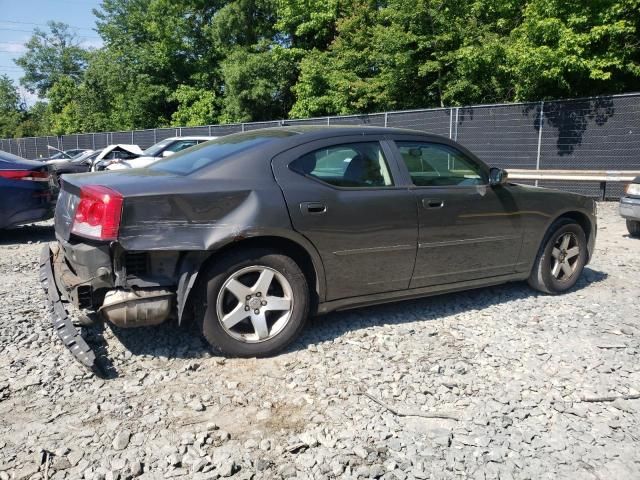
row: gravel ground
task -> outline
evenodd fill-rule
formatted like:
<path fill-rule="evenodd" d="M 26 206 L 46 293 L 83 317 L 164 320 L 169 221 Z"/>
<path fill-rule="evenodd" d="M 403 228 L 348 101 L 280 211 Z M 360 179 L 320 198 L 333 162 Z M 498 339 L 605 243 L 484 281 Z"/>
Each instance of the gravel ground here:
<path fill-rule="evenodd" d="M 640 391 L 640 241 L 629 238 L 615 204 L 601 204 L 596 256 L 573 292 L 560 296 L 538 295 L 521 283 L 338 313 L 313 320 L 300 340 L 284 354 L 270 359 L 225 359 L 213 356 L 193 330 L 169 324 L 152 329 L 123 331 L 107 326 L 99 337 L 113 360 L 118 377 L 104 381 L 86 373 L 72 358 L 53 333 L 45 312 L 37 271 L 41 244 L 53 238 L 50 223 L 0 233 L 0 479 L 236 478 L 350 478 L 419 479 L 434 478 L 627 479 L 640 477 L 640 400 L 583 401 L 594 397 L 634 395 Z M 428 418 L 433 413 L 452 418 Z"/>

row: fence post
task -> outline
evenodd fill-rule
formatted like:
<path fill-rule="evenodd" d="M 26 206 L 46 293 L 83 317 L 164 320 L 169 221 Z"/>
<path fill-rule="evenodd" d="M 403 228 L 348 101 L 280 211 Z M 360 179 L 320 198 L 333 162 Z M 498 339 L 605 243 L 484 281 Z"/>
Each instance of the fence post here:
<path fill-rule="evenodd" d="M 244 132 L 245 130 L 245 124 L 243 123 L 241 123 L 241 132 Z"/>
<path fill-rule="evenodd" d="M 327 126 L 331 125 L 330 124 L 330 118 L 328 115 L 326 119 L 327 123 Z"/>
<path fill-rule="evenodd" d="M 453 109 L 451 106 L 450 111 L 450 116 L 449 135 L 449 139 L 452 139 L 453 118 Z"/>
<path fill-rule="evenodd" d="M 388 112 L 385 112 L 384 117 L 384 127 L 387 127 L 388 125 Z"/>
<path fill-rule="evenodd" d="M 537 151 L 536 166 L 536 170 L 540 170 L 541 143 L 542 139 L 542 135 L 544 120 L 544 101 L 541 101 L 540 106 L 540 118 L 539 123 L 538 140 Z M 535 181 L 535 186 L 538 186 L 538 180 Z"/>
<path fill-rule="evenodd" d="M 155 127 L 153 130 L 154 142 L 153 142 L 154 144 L 157 143 L 157 130 Z"/>
<path fill-rule="evenodd" d="M 457 141 L 458 131 L 459 110 L 459 107 L 456 107 L 455 124 L 455 133 L 454 140 Z"/>

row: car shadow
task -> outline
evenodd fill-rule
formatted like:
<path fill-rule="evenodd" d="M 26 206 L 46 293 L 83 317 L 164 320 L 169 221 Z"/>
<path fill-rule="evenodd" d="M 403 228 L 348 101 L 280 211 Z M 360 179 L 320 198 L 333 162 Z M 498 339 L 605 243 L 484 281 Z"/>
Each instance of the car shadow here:
<path fill-rule="evenodd" d="M 478 311 L 493 305 L 545 295 L 532 289 L 523 281 L 482 288 L 384 304 L 339 312 L 335 312 L 313 319 L 298 340 L 289 347 L 288 351 L 305 349 L 310 345 L 330 341 L 350 331 L 386 325 L 394 325 L 419 321 L 426 322 L 437 320 L 445 316 L 451 316 L 470 311 Z M 586 267 L 583 274 L 571 291 L 581 290 L 591 284 L 603 281 L 609 276 L 605 273 Z"/>
<path fill-rule="evenodd" d="M 285 352 L 304 350 L 310 345 L 331 341 L 350 331 L 386 325 L 394 325 L 419 321 L 426 322 L 469 311 L 478 311 L 493 305 L 543 295 L 533 290 L 524 281 L 502 285 L 385 304 L 332 313 L 312 319 L 303 333 Z M 126 362 L 128 356 L 148 356 L 162 358 L 194 359 L 216 355 L 200 333 L 194 321 L 181 328 L 174 319 L 158 326 L 127 329 L 100 322 L 86 329 L 86 338 L 96 353 L 103 378 L 115 378 L 119 375 L 114 363 Z M 606 273 L 586 267 L 584 272 L 573 290 L 578 290 L 607 279 Z M 124 348 L 110 348 L 104 337 L 108 328 Z"/>
<path fill-rule="evenodd" d="M 32 242 L 49 242 L 55 240 L 55 232 L 52 223 L 44 223 L 39 224 L 34 224 L 17 227 L 12 229 L 0 230 L 0 245 L 21 244 Z"/>
<path fill-rule="evenodd" d="M 157 326 L 129 328 L 122 328 L 106 322 L 99 321 L 94 325 L 85 328 L 84 336 L 96 355 L 97 374 L 101 377 L 107 379 L 117 378 L 119 374 L 116 364 L 127 361 L 128 356 L 142 356 L 146 355 L 156 358 L 170 359 L 174 358 L 187 359 L 195 359 L 215 355 L 214 351 L 191 322 L 187 325 L 179 326 L 176 320 L 171 320 Z M 121 345 L 115 347 L 108 342 L 109 331 Z"/>

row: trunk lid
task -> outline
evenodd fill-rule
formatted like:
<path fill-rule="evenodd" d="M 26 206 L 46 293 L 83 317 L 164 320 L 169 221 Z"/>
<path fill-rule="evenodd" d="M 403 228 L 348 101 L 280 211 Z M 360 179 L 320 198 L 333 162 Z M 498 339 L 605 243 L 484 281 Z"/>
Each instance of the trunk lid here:
<path fill-rule="evenodd" d="M 201 179 L 148 169 L 129 169 L 123 170 L 62 175 L 61 188 L 55 214 L 55 225 L 56 235 L 61 239 L 66 240 L 70 238 L 73 221 L 80 199 L 81 190 L 83 186 L 95 185 L 107 187 L 116 191 L 123 196 L 123 213 L 121 221 L 121 230 L 133 221 L 137 221 L 138 214 L 145 213 L 151 219 L 157 217 L 158 212 L 154 210 L 160 203 L 166 203 L 169 198 L 177 196 L 190 196 L 211 195 L 217 191 L 217 198 L 226 198 L 225 192 L 234 192 L 238 190 L 237 181 L 230 181 L 222 179 Z M 131 215 L 131 209 L 135 210 L 136 215 Z M 203 204 L 210 205 L 207 200 Z"/>

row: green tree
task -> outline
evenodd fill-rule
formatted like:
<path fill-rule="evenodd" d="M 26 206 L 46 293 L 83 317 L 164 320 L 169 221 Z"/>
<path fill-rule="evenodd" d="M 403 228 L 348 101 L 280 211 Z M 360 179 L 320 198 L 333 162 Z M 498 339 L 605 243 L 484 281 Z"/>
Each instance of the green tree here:
<path fill-rule="evenodd" d="M 206 125 L 214 123 L 218 120 L 219 100 L 216 95 L 215 91 L 211 89 L 201 88 L 185 85 L 180 85 L 170 98 L 178 104 L 177 110 L 172 115 L 172 124 L 176 126 L 195 126 Z"/>
<path fill-rule="evenodd" d="M 278 18 L 276 26 L 285 41 L 295 48 L 299 48 L 310 51 L 314 49 L 325 50 L 334 39 L 337 33 L 337 24 L 338 20 L 353 13 L 354 6 L 360 2 L 348 0 L 277 0 L 277 6 Z"/>
<path fill-rule="evenodd" d="M 97 18 L 97 28 L 105 43 L 103 50 L 92 62 L 94 66 L 89 75 L 92 89 L 104 92 L 101 96 L 109 100 L 110 104 L 103 106 L 110 112 L 108 116 L 111 122 L 119 128 L 144 128 L 168 125 L 178 106 L 178 100 L 174 94 L 181 85 L 194 86 L 199 82 L 219 88 L 217 78 L 217 63 L 219 55 L 208 35 L 211 22 L 220 5 L 216 2 L 201 0 L 188 0 L 177 2 L 170 0 L 103 0 L 100 9 L 94 11 Z"/>
<path fill-rule="evenodd" d="M 19 136 L 18 128 L 23 118 L 24 110 L 24 106 L 21 101 L 19 93 L 12 80 L 6 75 L 0 75 L 0 138 Z"/>
<path fill-rule="evenodd" d="M 224 79 L 225 90 L 221 120 L 225 122 L 240 122 L 279 119 L 286 118 L 293 104 L 293 94 L 291 89 L 296 80 L 297 74 L 297 67 L 300 51 L 293 49 L 286 49 L 279 46 L 265 45 L 262 50 L 252 51 L 242 48 L 236 48 L 222 63 L 222 75 Z"/>
<path fill-rule="evenodd" d="M 586 2 L 575 0 L 530 0 L 524 9 L 522 23 L 514 29 L 506 48 L 509 72 L 513 78 L 514 100 L 528 100 L 591 95 L 636 90 L 640 76 L 640 14 L 640 0 L 602 0 Z"/>
<path fill-rule="evenodd" d="M 15 60 L 15 63 L 24 69 L 25 73 L 21 80 L 21 84 L 29 91 L 37 94 L 42 98 L 46 97 L 49 90 L 60 77 L 72 78 L 76 82 L 80 82 L 87 60 L 87 51 L 81 47 L 75 36 L 64 23 L 48 21 L 49 32 L 36 28 L 33 35 L 25 45 L 27 51 L 22 56 Z"/>
<path fill-rule="evenodd" d="M 50 125 L 50 115 L 48 102 L 38 101 L 29 108 L 24 119 L 16 129 L 16 137 L 43 136 L 49 135 L 52 133 L 52 129 Z"/>

